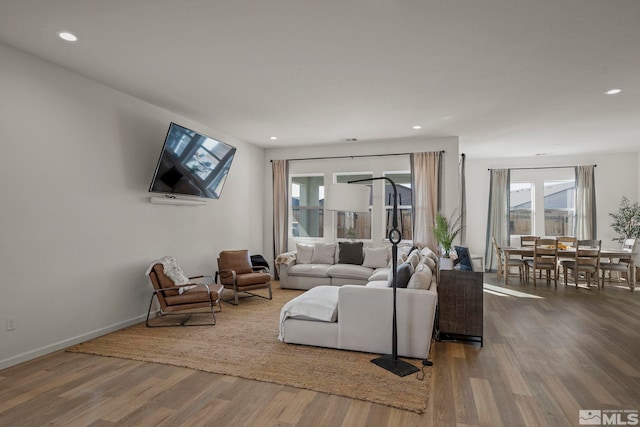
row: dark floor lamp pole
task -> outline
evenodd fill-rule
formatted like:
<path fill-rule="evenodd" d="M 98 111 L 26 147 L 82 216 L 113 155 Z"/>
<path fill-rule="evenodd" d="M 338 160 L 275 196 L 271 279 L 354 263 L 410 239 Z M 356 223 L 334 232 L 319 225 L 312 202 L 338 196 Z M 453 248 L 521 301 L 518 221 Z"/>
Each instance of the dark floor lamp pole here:
<path fill-rule="evenodd" d="M 397 349 L 397 324 L 396 301 L 397 277 L 397 262 L 398 244 L 402 240 L 402 236 L 401 232 L 398 228 L 398 217 L 397 190 L 395 182 L 391 179 L 387 177 L 378 177 L 374 178 L 370 178 L 348 181 L 349 184 L 354 183 L 386 179 L 391 185 L 393 189 L 393 201 L 392 228 L 389 232 L 388 238 L 392 245 L 392 277 L 393 299 L 392 345 L 392 354 L 381 356 L 372 360 L 373 363 L 401 377 L 419 371 L 419 369 L 413 365 L 398 358 Z"/>

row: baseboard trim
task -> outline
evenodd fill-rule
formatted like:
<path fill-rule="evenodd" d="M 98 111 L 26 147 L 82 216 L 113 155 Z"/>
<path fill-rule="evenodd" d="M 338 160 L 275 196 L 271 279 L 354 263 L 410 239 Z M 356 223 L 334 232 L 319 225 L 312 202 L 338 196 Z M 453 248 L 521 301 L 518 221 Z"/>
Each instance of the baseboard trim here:
<path fill-rule="evenodd" d="M 6 359 L 0 360 L 0 370 L 8 368 L 37 358 L 69 347 L 94 338 L 116 331 L 143 321 L 147 318 L 145 314 L 132 319 L 102 328 L 80 335 L 54 343 L 26 352 L 10 357 Z"/>

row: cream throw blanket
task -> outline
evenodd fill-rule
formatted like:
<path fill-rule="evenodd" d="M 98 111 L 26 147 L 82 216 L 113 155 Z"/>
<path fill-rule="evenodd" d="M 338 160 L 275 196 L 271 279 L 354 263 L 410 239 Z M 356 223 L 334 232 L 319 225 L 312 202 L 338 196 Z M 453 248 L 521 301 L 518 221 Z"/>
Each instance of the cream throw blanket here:
<path fill-rule="evenodd" d="M 189 283 L 189 278 L 186 276 L 174 257 L 169 256 L 165 256 L 152 262 L 148 268 L 145 274 L 148 276 L 151 272 L 155 264 L 160 263 L 163 265 L 165 275 L 174 282 L 175 285 L 185 285 Z M 179 289 L 179 293 L 181 294 L 185 291 L 195 286 L 190 287 L 183 287 Z"/>

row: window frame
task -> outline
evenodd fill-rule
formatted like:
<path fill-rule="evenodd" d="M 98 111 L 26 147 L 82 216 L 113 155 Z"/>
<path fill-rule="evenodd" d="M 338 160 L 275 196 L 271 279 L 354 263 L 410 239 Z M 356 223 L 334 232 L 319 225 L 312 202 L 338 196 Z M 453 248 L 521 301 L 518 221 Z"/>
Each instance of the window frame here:
<path fill-rule="evenodd" d="M 564 181 L 573 181 L 575 190 L 576 180 L 574 167 L 552 167 L 548 168 L 522 169 L 512 169 L 510 173 L 510 183 L 528 182 L 532 183 L 532 215 L 531 220 L 532 222 L 531 235 L 553 238 L 557 236 L 550 236 L 546 235 L 546 230 L 545 183 Z M 574 202 L 573 213 L 573 218 L 574 229 L 564 235 L 569 236 L 575 236 L 576 207 Z M 519 245 L 519 240 L 520 234 L 512 234 L 510 225 L 509 230 L 512 244 Z M 509 217 L 512 209 L 509 205 Z"/>
<path fill-rule="evenodd" d="M 362 182 L 361 184 L 370 187 L 369 219 L 369 238 L 343 237 L 338 237 L 338 217 L 340 213 L 350 213 L 347 211 L 337 211 L 333 212 L 333 233 L 336 241 L 356 241 L 369 242 L 373 241 L 374 230 L 373 229 L 374 224 L 373 220 L 374 202 L 374 183 L 377 182 L 373 180 L 369 182 Z M 351 176 L 358 177 L 353 179 L 363 179 L 366 177 L 374 179 L 374 171 L 366 171 L 364 172 L 361 171 L 357 172 L 334 172 L 332 175 L 332 183 L 339 183 L 338 177 L 347 177 Z"/>
<path fill-rule="evenodd" d="M 326 237 L 325 215 L 324 198 L 324 190 L 326 189 L 325 180 L 325 174 L 321 173 L 298 173 L 296 174 L 289 174 L 288 179 L 288 183 L 289 195 L 287 205 L 288 203 L 288 238 L 294 241 L 317 242 L 323 241 Z M 294 178 L 312 178 L 315 177 L 322 177 L 323 198 L 318 200 L 318 204 L 317 208 L 318 212 L 318 222 L 321 233 L 321 236 L 295 236 L 293 233 L 294 216 L 293 195 Z M 301 209 L 301 205 L 298 203 L 298 209 Z"/>

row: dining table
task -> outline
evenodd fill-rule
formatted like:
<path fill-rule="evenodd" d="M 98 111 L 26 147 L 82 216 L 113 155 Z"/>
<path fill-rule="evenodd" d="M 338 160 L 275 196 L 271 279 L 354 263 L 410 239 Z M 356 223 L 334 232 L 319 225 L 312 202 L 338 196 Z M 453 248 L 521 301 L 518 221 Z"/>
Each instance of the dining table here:
<path fill-rule="evenodd" d="M 627 251 L 629 250 L 603 248 L 600 252 L 600 258 L 619 259 L 629 263 L 630 275 L 628 279 L 628 284 L 631 291 L 635 291 L 636 273 L 634 258 L 637 252 Z M 503 246 L 499 248 L 503 254 L 505 260 L 512 256 L 521 256 L 525 258 L 532 258 L 534 254 L 534 247 L 532 246 L 517 247 L 513 246 Z M 567 249 L 558 249 L 557 253 L 559 259 L 573 259 L 575 256 L 575 248 L 569 248 Z M 504 274 L 505 285 L 508 285 L 509 275 Z"/>

